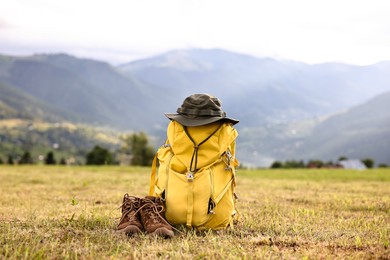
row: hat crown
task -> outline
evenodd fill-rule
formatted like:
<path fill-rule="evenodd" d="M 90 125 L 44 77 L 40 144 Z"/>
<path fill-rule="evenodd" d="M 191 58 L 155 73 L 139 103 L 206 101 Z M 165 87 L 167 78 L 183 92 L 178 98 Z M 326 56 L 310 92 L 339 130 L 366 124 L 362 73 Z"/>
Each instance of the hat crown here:
<path fill-rule="evenodd" d="M 236 124 L 240 121 L 227 117 L 225 112 L 221 108 L 221 101 L 217 98 L 208 94 L 193 94 L 185 99 L 182 104 L 177 110 L 177 114 L 164 113 L 171 120 L 176 121 L 184 126 L 200 126 L 216 122 L 221 120 L 232 124 Z"/>
<path fill-rule="evenodd" d="M 199 117 L 226 117 L 226 113 L 221 109 L 221 102 L 219 99 L 208 94 L 194 94 L 184 99 L 182 106 L 177 109 L 177 113 L 190 117 L 194 118 Z"/>

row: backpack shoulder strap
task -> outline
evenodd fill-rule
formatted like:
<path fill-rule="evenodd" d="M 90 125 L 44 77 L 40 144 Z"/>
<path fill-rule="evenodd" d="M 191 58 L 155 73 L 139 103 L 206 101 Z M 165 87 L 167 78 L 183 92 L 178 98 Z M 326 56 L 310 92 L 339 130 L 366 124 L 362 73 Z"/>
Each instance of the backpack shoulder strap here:
<path fill-rule="evenodd" d="M 159 149 L 156 153 L 153 159 L 152 164 L 151 174 L 150 179 L 150 183 L 149 196 L 154 196 L 156 180 L 157 170 L 158 163 L 158 159 Z M 165 147 L 170 147 L 168 139 L 162 147 L 167 148 Z"/>
<path fill-rule="evenodd" d="M 158 153 L 156 153 L 153 160 L 152 165 L 152 169 L 151 173 L 150 182 L 149 196 L 154 196 L 154 191 L 156 178 L 157 164 L 157 159 Z"/>

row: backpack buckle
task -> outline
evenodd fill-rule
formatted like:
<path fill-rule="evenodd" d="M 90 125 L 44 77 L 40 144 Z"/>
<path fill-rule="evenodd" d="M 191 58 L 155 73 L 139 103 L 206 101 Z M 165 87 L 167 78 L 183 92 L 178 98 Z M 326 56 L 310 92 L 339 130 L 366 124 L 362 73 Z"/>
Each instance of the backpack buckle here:
<path fill-rule="evenodd" d="M 225 165 L 226 164 L 225 170 L 230 170 L 232 169 L 231 165 L 230 165 L 233 158 L 233 157 L 229 149 L 228 149 L 225 151 L 226 157 Z"/>
<path fill-rule="evenodd" d="M 188 174 L 186 175 L 188 183 L 189 182 L 193 182 L 194 178 L 194 172 L 191 171 L 186 173 Z"/>

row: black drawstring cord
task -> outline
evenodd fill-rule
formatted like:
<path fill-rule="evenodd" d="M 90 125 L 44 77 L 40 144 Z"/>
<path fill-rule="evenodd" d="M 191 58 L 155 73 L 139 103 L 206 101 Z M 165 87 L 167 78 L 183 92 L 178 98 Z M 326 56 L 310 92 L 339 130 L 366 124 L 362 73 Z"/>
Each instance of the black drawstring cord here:
<path fill-rule="evenodd" d="M 196 170 L 197 162 L 198 154 L 199 146 L 194 146 L 194 151 L 192 155 L 190 166 L 190 172 L 195 172 Z M 195 157 L 194 169 L 192 169 L 193 161 L 194 163 L 194 159 Z"/>
<path fill-rule="evenodd" d="M 191 173 L 192 172 L 196 172 L 197 168 L 198 153 L 199 147 L 209 139 L 220 129 L 223 124 L 224 123 L 220 124 L 218 128 L 214 131 L 205 139 L 197 145 L 189 133 L 187 127 L 185 126 L 183 126 L 183 128 L 186 134 L 194 145 L 194 149 L 191 160 L 189 169 Z"/>

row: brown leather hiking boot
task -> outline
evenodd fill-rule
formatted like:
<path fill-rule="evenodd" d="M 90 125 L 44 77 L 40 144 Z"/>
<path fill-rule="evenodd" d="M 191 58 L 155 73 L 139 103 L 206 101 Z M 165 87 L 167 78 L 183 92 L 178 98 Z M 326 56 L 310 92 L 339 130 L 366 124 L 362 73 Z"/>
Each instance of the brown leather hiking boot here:
<path fill-rule="evenodd" d="M 170 238 L 174 236 L 174 233 L 170 225 L 165 219 L 165 206 L 162 199 L 157 197 L 151 196 L 147 196 L 141 201 L 142 205 L 140 209 L 141 220 L 144 227 L 146 231 L 146 233 L 151 234 L 162 236 L 166 238 Z"/>
<path fill-rule="evenodd" d="M 122 216 L 117 227 L 117 232 L 119 232 L 124 233 L 128 235 L 132 235 L 140 233 L 142 231 L 143 227 L 140 220 L 139 211 L 141 204 L 141 199 L 137 197 L 131 196 L 129 196 L 126 192 L 123 199 L 123 203 L 121 207 L 122 209 Z"/>

